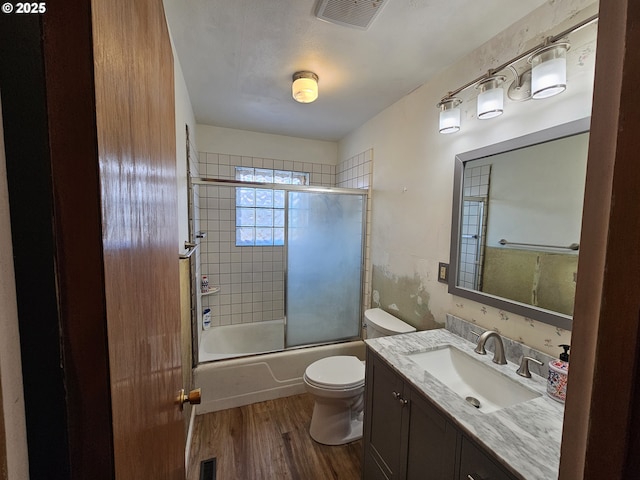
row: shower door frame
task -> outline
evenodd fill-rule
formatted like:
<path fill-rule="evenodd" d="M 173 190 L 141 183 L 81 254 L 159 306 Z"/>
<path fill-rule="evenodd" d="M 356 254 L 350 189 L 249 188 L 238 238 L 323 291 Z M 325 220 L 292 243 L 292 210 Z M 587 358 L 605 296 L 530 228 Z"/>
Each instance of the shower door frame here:
<path fill-rule="evenodd" d="M 304 186 L 290 189 L 288 191 L 302 191 L 312 193 L 325 193 L 336 194 L 359 195 L 363 197 L 361 242 L 360 261 L 360 285 L 358 303 L 358 318 L 359 326 L 357 336 L 331 341 L 321 342 L 287 347 L 287 325 L 288 321 L 287 308 L 288 276 L 288 249 L 289 247 L 288 230 L 289 195 L 285 195 L 285 226 L 284 275 L 285 279 L 284 302 L 285 311 L 284 320 L 284 342 L 285 346 L 284 350 L 293 350 L 297 348 L 304 348 L 357 340 L 362 338 L 362 325 L 364 289 L 364 278 L 366 255 L 366 230 L 368 191 L 363 189 L 357 189 L 330 187 L 324 187 Z"/>
<path fill-rule="evenodd" d="M 317 186 L 309 185 L 298 185 L 274 183 L 252 182 L 245 182 L 201 176 L 190 178 L 190 185 L 219 186 L 236 188 L 241 187 L 251 187 L 285 191 L 285 201 L 284 210 L 288 213 L 289 201 L 288 191 L 298 191 L 316 193 L 359 195 L 363 197 L 362 220 L 362 230 L 360 276 L 360 284 L 358 304 L 359 317 L 358 322 L 359 326 L 357 335 L 353 337 L 332 341 L 286 347 L 287 305 L 287 290 L 286 286 L 288 281 L 287 275 L 288 269 L 288 214 L 285 215 L 283 255 L 284 263 L 284 282 L 285 286 L 284 293 L 284 332 L 283 339 L 285 347 L 280 351 L 292 351 L 296 349 L 335 344 L 362 339 L 362 324 L 365 270 L 366 266 L 366 242 L 368 197 L 369 193 L 368 189 Z M 245 357 L 274 352 L 256 352 L 249 355 L 241 355 Z"/>

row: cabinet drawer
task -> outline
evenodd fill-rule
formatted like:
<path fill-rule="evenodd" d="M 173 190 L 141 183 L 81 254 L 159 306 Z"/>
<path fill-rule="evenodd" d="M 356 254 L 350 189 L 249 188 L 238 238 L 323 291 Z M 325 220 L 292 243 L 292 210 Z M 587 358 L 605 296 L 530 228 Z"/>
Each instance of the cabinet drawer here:
<path fill-rule="evenodd" d="M 515 478 L 509 474 L 493 461 L 482 451 L 469 440 L 463 436 L 462 443 L 459 480 L 515 480 Z"/>

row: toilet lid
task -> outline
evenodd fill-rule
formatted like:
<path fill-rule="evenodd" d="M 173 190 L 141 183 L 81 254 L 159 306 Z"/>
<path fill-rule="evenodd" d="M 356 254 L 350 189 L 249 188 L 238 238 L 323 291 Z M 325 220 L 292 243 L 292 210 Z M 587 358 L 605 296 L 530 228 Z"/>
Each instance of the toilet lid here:
<path fill-rule="evenodd" d="M 404 322 L 383 310 L 379 308 L 374 308 L 365 311 L 365 323 L 369 323 L 373 325 L 375 329 L 386 335 L 392 335 L 404 333 L 411 333 L 416 331 L 416 328 Z"/>
<path fill-rule="evenodd" d="M 331 389 L 341 389 L 360 386 L 364 384 L 365 368 L 362 362 L 356 356 L 332 356 L 318 360 L 307 367 L 305 374 L 308 381 L 318 386 Z"/>

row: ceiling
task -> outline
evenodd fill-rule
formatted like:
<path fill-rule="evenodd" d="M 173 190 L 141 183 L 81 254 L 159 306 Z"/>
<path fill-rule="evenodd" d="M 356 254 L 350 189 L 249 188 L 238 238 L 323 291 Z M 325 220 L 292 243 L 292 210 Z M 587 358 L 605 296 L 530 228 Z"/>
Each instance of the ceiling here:
<path fill-rule="evenodd" d="M 201 124 L 329 141 L 337 141 L 387 107 L 426 82 L 435 74 L 461 58 L 547 0 L 386 0 L 387 4 L 366 31 L 323 22 L 315 17 L 316 0 L 164 0 L 168 22 L 182 68 L 197 122 Z M 319 100 L 310 104 L 299 104 L 291 98 L 291 76 L 298 70 L 311 70 L 319 76 Z"/>

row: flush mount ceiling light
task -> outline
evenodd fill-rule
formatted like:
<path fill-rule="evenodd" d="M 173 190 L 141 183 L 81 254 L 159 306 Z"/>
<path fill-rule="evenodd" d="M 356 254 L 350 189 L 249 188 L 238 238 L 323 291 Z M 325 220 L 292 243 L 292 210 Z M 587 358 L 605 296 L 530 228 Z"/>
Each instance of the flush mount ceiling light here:
<path fill-rule="evenodd" d="M 537 99 L 547 98 L 558 94 L 562 92 L 566 89 L 566 54 L 570 47 L 567 41 L 544 46 L 539 49 L 529 57 L 529 62 L 532 66 L 532 98 Z"/>
<path fill-rule="evenodd" d="M 461 112 L 459 106 L 462 102 L 459 98 L 453 97 L 449 97 L 441 100 L 436 106 L 440 109 L 439 124 L 439 133 L 446 134 L 454 133 L 460 130 L 460 126 Z"/>
<path fill-rule="evenodd" d="M 314 101 L 318 98 L 318 77 L 315 73 L 308 71 L 299 71 L 293 74 L 292 95 L 295 100 L 300 103 L 310 103 Z"/>
<path fill-rule="evenodd" d="M 480 81 L 476 86 L 480 93 L 477 98 L 477 115 L 479 119 L 488 119 L 493 118 L 502 114 L 504 110 L 504 91 L 501 85 L 505 80 L 506 76 L 494 75 Z"/>

